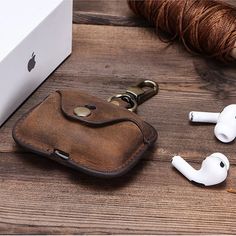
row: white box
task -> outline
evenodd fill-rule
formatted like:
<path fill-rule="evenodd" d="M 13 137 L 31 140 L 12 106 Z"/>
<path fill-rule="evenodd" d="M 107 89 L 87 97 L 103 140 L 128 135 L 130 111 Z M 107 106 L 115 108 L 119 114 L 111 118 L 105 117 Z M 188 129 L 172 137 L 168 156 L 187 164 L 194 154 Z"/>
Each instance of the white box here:
<path fill-rule="evenodd" d="M 0 125 L 2 125 L 6 120 L 16 109 L 71 53 L 72 49 L 72 10 L 73 0 L 0 0 Z"/>

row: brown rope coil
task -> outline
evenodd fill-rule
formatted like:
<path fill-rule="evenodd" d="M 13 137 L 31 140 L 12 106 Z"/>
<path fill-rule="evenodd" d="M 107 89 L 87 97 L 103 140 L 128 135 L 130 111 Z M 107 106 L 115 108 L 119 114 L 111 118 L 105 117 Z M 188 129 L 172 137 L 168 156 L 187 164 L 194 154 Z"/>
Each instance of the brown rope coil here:
<path fill-rule="evenodd" d="M 228 61 L 232 61 L 236 59 L 236 7 L 234 7 L 221 1 L 211 0 L 128 0 L 129 7 L 133 10 L 134 13 L 147 19 L 150 23 L 154 25 L 159 36 L 162 40 L 164 39 L 160 36 L 160 32 L 165 33 L 170 41 L 174 41 L 178 37 L 188 51 L 201 54 L 227 62 Z"/>

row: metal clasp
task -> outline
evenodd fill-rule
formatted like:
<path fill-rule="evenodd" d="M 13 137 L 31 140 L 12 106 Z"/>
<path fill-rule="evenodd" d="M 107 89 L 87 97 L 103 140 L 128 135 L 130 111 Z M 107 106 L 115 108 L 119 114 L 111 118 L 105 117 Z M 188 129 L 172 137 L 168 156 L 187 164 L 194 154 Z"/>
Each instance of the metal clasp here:
<path fill-rule="evenodd" d="M 145 80 L 141 82 L 138 85 L 129 87 L 126 91 L 125 93 L 116 95 L 109 98 L 108 101 L 108 102 L 112 102 L 113 99 L 118 98 L 122 99 L 123 100 L 130 104 L 131 107 L 127 110 L 133 111 L 132 112 L 136 111 L 138 106 L 158 93 L 159 88 L 158 84 L 153 81 L 149 80 Z"/>
<path fill-rule="evenodd" d="M 142 104 L 144 102 L 152 97 L 158 93 L 158 89 L 159 89 L 158 85 L 153 81 L 149 80 L 146 80 L 142 82 L 135 86 L 129 87 L 126 92 L 127 93 L 133 95 L 138 105 Z"/>

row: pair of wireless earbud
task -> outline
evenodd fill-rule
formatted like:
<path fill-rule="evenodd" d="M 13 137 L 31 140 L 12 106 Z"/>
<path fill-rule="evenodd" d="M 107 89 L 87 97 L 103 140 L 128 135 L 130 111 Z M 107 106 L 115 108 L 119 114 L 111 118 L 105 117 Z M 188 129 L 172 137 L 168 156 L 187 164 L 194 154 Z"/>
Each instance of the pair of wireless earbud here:
<path fill-rule="evenodd" d="M 188 179 L 195 182 L 208 186 L 214 185 L 218 184 L 222 182 L 226 179 L 228 170 L 230 165 L 227 157 L 220 153 L 214 153 L 206 158 L 203 162 L 201 168 L 198 170 L 196 170 L 185 161 L 182 157 L 178 156 L 173 157 L 172 161 L 172 165 L 179 171 Z M 236 105 L 232 104 L 224 108 L 224 110 L 220 113 L 203 112 L 199 112 L 193 111 L 189 113 L 189 120 L 193 122 L 216 123 L 214 132 L 216 137 L 221 141 L 225 143 L 231 142 L 235 139 L 236 135 Z"/>

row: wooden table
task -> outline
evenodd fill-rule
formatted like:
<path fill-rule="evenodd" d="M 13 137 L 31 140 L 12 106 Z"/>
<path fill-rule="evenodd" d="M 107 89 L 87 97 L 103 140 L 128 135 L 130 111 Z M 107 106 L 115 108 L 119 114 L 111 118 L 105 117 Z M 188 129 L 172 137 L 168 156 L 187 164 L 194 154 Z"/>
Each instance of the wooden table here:
<path fill-rule="evenodd" d="M 188 121 L 188 112 L 192 110 L 220 111 L 224 106 L 236 102 L 236 64 L 224 66 L 206 59 L 190 55 L 178 44 L 168 45 L 160 41 L 146 23 L 134 17 L 128 8 L 125 0 L 97 1 L 76 0 L 74 6 L 74 29 L 73 54 L 27 101 L 9 120 L 0 130 L 0 233 L 19 234 L 23 233 L 34 234 L 80 234 L 131 233 L 142 234 L 191 233 L 196 234 L 229 233 L 236 234 L 236 195 L 226 192 L 227 187 L 236 187 L 236 143 L 222 144 L 213 135 L 213 125 L 191 125 Z M 144 79 L 151 79 L 159 82 L 160 90 L 158 95 L 139 107 L 138 114 L 159 131 L 159 142 L 130 173 L 118 179 L 103 180 L 88 176 L 62 166 L 42 157 L 25 152 L 15 144 L 11 136 L 12 127 L 20 116 L 54 90 L 75 87 L 105 99 L 111 95 L 122 92 L 128 87 Z M 204 188 L 190 183 L 171 167 L 170 160 L 174 154 L 180 154 L 197 169 L 205 157 L 216 151 L 222 152 L 229 157 L 231 164 L 230 173 L 226 182 L 216 187 Z"/>

